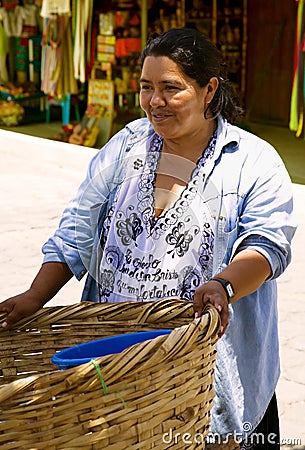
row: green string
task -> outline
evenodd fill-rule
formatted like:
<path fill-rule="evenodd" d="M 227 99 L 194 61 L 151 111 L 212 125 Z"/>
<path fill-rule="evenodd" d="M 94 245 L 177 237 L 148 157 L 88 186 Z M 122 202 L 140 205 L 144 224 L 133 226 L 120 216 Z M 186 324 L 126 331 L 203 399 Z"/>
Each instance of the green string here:
<path fill-rule="evenodd" d="M 126 409 L 128 406 L 124 399 L 123 398 L 120 392 L 118 390 L 116 393 L 119 398 L 123 404 Z"/>
<path fill-rule="evenodd" d="M 104 395 L 107 395 L 108 393 L 108 389 L 106 384 L 103 378 L 100 367 L 98 363 L 95 359 L 92 359 L 91 362 L 94 366 L 96 370 L 100 380 L 103 390 Z M 117 395 L 123 404 L 125 408 L 127 408 L 127 404 L 123 398 L 120 392 L 119 391 L 115 393 L 117 394 Z"/>
<path fill-rule="evenodd" d="M 107 395 L 108 393 L 108 389 L 106 384 L 102 376 L 102 375 L 99 364 L 97 362 L 95 359 L 92 359 L 91 362 L 94 366 L 98 374 L 103 390 L 104 395 Z"/>

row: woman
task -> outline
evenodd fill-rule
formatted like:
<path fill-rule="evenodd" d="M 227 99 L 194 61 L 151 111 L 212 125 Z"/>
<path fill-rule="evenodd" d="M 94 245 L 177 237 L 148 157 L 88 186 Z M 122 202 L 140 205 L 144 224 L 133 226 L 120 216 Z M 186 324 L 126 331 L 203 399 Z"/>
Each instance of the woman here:
<path fill-rule="evenodd" d="M 240 111 L 228 82 L 221 55 L 208 39 L 193 29 L 173 29 L 151 41 L 143 51 L 140 101 L 147 118 L 132 122 L 111 139 L 108 143 L 92 160 L 86 179 L 80 187 L 77 195 L 64 212 L 59 228 L 43 247 L 44 263 L 28 291 L 3 302 L 0 309 L 9 313 L 3 326 L 9 326 L 22 317 L 33 313 L 47 302 L 74 275 L 79 279 L 89 271 L 82 299 L 95 301 L 152 300 L 172 296 L 194 301 L 194 311 L 200 317 L 204 303 L 211 302 L 220 312 L 222 337 L 217 344 L 218 356 L 215 378 L 216 397 L 212 413 L 211 432 L 224 438 L 232 434 L 245 443 L 247 432 L 256 430 L 264 434 L 263 448 L 279 448 L 278 419 L 274 394 L 279 372 L 276 290 L 275 280 L 285 269 L 290 261 L 290 244 L 295 228 L 292 216 L 291 183 L 282 161 L 270 145 L 249 133 L 232 125 Z M 275 433 L 274 444 L 266 442 L 269 433 Z"/>

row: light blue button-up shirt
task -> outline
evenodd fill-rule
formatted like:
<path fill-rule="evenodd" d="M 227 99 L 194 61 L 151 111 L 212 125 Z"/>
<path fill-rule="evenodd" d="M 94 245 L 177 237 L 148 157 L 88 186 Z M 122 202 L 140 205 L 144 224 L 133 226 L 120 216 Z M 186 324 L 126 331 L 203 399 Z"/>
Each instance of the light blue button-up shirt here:
<path fill-rule="evenodd" d="M 234 254 L 244 248 L 252 248 L 265 256 L 271 267 L 271 276 L 256 292 L 230 305 L 230 321 L 225 334 L 217 343 L 218 353 L 215 376 L 215 387 L 216 395 L 212 412 L 211 431 L 225 437 L 229 433 L 236 433 L 244 438 L 247 431 L 255 428 L 261 420 L 275 390 L 280 371 L 279 353 L 276 278 L 283 273 L 291 259 L 291 240 L 295 231 L 295 222 L 292 212 L 293 206 L 291 181 L 280 157 L 271 145 L 248 132 L 229 124 L 219 116 L 218 121 L 217 142 L 214 156 L 207 166 L 203 193 L 216 224 L 213 260 L 213 273 L 216 274 L 229 264 Z M 123 179 L 134 144 L 142 144 L 145 151 L 147 139 L 155 132 L 147 119 L 140 119 L 131 123 L 113 137 L 96 155 L 91 161 L 86 179 L 79 188 L 77 195 L 70 203 L 64 212 L 58 229 L 43 247 L 44 262 L 56 261 L 67 263 L 74 275 L 80 280 L 86 272 L 90 273 L 81 299 L 98 301 L 96 284 L 99 255 L 99 225 L 111 203 L 117 187 Z"/>

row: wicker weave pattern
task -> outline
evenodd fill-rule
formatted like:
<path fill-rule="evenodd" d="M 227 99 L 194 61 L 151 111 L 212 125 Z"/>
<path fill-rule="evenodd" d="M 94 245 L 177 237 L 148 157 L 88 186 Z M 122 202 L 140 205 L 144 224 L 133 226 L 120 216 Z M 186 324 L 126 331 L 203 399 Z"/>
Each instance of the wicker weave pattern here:
<path fill-rule="evenodd" d="M 156 302 L 140 303 L 135 302 L 110 304 L 98 304 L 91 302 L 78 303 L 70 306 L 50 307 L 43 308 L 31 317 L 18 322 L 12 330 L 6 331 L 0 327 L 0 384 L 5 384 L 23 376 L 55 370 L 51 360 L 52 355 L 65 348 L 108 336 L 136 331 L 147 331 L 152 329 L 173 328 L 189 323 L 193 317 L 193 308 L 191 303 L 175 299 L 167 299 Z M 4 319 L 4 314 L 0 312 L 0 320 Z"/>
<path fill-rule="evenodd" d="M 74 345 L 76 337 L 71 330 L 85 328 L 88 340 L 111 334 L 116 334 L 137 329 L 170 328 L 179 325 L 170 334 L 135 345 L 117 355 L 109 355 L 96 360 L 102 374 L 102 380 L 92 362 L 66 371 L 45 371 L 36 366 L 37 362 L 34 357 L 33 370 L 37 374 L 0 386 L 0 446 L 5 449 L 102 449 L 117 450 L 164 449 L 168 448 L 185 449 L 185 442 L 177 437 L 189 432 L 191 437 L 199 432 L 204 436 L 208 433 L 209 415 L 214 395 L 213 378 L 216 354 L 215 347 L 219 325 L 218 311 L 209 306 L 202 318 L 191 321 L 192 306 L 187 303 L 171 300 L 148 304 L 83 305 L 79 308 L 47 308 L 30 320 L 24 321 L 14 330 L 2 332 L 1 338 L 8 338 L 13 345 L 15 336 L 19 335 L 14 347 L 15 356 L 5 355 L 13 360 L 10 370 L 15 369 L 16 374 L 8 375 L 18 377 L 19 368 L 29 370 L 29 358 L 25 364 L 25 351 L 39 353 L 39 362 L 47 366 L 49 347 L 53 336 L 53 347 L 58 347 L 60 340 L 66 340 L 57 350 L 68 345 Z M 22 365 L 18 368 L 18 342 L 22 343 L 22 336 L 25 345 L 21 350 Z M 173 433 L 172 442 L 164 442 L 164 433 Z M 35 332 L 44 343 L 36 348 L 39 338 L 33 340 Z M 94 333 L 101 334 L 92 336 L 91 323 L 95 323 Z M 1 358 L 2 371 L 5 379 L 5 364 Z M 195 441 L 188 449 L 199 448 Z M 9 352 L 6 344 L 1 351 Z M 84 320 L 85 315 L 90 317 L 88 321 Z M 84 341 L 82 334 L 80 341 Z"/>

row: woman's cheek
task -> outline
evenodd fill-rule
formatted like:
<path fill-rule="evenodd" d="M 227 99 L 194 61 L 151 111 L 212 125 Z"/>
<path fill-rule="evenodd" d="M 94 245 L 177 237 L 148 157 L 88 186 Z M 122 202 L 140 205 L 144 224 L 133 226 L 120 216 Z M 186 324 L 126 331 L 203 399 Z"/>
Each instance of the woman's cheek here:
<path fill-rule="evenodd" d="M 140 105 L 142 109 L 146 109 L 149 102 L 149 95 L 142 92 L 140 92 L 139 99 Z"/>

